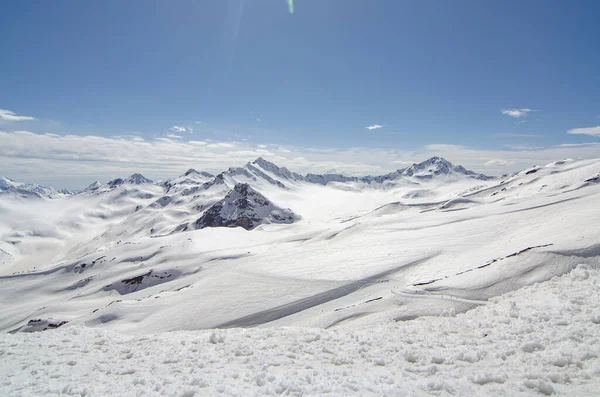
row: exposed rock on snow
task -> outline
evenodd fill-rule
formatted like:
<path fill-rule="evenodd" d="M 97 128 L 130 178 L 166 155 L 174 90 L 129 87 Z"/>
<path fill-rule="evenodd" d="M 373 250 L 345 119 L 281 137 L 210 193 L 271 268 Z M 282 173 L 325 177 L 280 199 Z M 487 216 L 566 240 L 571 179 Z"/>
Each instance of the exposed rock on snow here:
<path fill-rule="evenodd" d="M 68 321 L 64 320 L 56 320 L 49 318 L 51 319 L 35 319 L 29 320 L 27 324 L 13 331 L 13 332 L 37 332 L 49 330 L 58 328 L 68 323 Z"/>
<path fill-rule="evenodd" d="M 111 188 L 115 188 L 119 186 L 127 184 L 131 185 L 135 185 L 150 184 L 154 182 L 149 179 L 138 173 L 135 173 L 125 179 L 119 178 L 112 180 L 106 184 Z"/>
<path fill-rule="evenodd" d="M 222 226 L 231 227 L 235 227 L 239 226 L 245 229 L 250 230 L 262 223 L 292 223 L 297 217 L 291 210 L 279 208 L 273 204 L 261 194 L 254 190 L 247 184 L 238 184 L 229 192 L 225 198 L 212 205 L 195 223 L 195 229 L 201 229 L 207 227 L 218 227 Z"/>
<path fill-rule="evenodd" d="M 144 274 L 126 279 L 124 279 L 118 282 L 104 287 L 105 292 L 106 291 L 116 290 L 119 294 L 123 295 L 127 294 L 156 285 L 168 282 L 178 277 L 181 273 L 175 270 L 158 272 L 151 270 Z"/>
<path fill-rule="evenodd" d="M 200 176 L 208 178 L 210 178 L 214 177 L 214 175 L 210 173 L 203 171 L 198 171 L 194 169 L 190 169 L 184 173 L 183 176 Z"/>
<path fill-rule="evenodd" d="M 130 176 L 124 180 L 125 185 L 126 184 L 133 184 L 137 185 L 142 184 L 148 184 L 153 183 L 153 181 L 149 179 L 138 173 L 135 173 Z"/>
<path fill-rule="evenodd" d="M 595 176 L 585 180 L 585 182 L 595 183 L 599 183 L 600 181 L 600 174 L 599 174 Z"/>
<path fill-rule="evenodd" d="M 124 182 L 125 181 L 121 178 L 117 178 L 115 179 L 110 181 L 106 184 L 111 188 L 115 188 L 122 185 Z"/>

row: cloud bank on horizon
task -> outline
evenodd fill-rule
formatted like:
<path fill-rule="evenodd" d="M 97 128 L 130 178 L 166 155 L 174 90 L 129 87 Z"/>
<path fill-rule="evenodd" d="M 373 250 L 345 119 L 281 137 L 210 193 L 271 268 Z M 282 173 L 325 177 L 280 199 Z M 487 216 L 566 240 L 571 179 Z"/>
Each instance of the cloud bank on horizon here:
<path fill-rule="evenodd" d="M 190 168 L 219 172 L 261 157 L 297 172 L 340 173 L 351 175 L 381 174 L 393 171 L 413 162 L 419 162 L 433 156 L 439 156 L 478 172 L 494 175 L 521 170 L 535 164 L 539 165 L 566 158 L 597 158 L 600 152 L 600 142 L 573 144 L 563 144 L 542 148 L 524 146 L 507 150 L 482 149 L 454 144 L 430 144 L 415 150 L 365 147 L 337 148 L 312 148 L 267 143 L 257 144 L 245 141 L 182 140 L 181 136 L 163 137 L 147 139 L 137 136 L 129 137 L 114 137 L 47 134 L 40 134 L 27 131 L 0 132 L 0 167 L 5 175 L 13 179 L 75 189 L 81 188 L 97 179 L 108 180 L 140 171 L 153 179 L 164 179 L 176 176 Z M 55 184 L 60 180 L 61 186 Z"/>

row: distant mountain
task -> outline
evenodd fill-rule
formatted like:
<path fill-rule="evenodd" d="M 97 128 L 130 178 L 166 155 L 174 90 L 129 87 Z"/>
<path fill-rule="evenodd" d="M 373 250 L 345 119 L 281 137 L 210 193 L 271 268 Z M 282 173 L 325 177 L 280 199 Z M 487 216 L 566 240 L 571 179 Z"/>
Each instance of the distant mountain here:
<path fill-rule="evenodd" d="M 100 181 L 96 181 L 94 182 L 84 189 L 83 188 L 82 192 L 90 192 L 99 190 L 103 186 L 104 186 Z"/>
<path fill-rule="evenodd" d="M 235 227 L 239 226 L 244 228 L 250 230 L 263 223 L 291 223 L 298 218 L 291 210 L 279 208 L 268 200 L 267 198 L 253 189 L 247 184 L 237 184 L 223 199 L 217 202 L 207 209 L 202 216 L 195 223 L 195 229 L 201 229 L 207 227 L 218 227 L 222 226 L 231 227 Z"/>
<path fill-rule="evenodd" d="M 0 177 L 0 194 L 15 194 L 24 197 L 49 198 L 53 199 L 66 197 L 75 193 L 65 189 L 58 190 L 51 187 L 47 187 L 36 184 L 29 184 L 18 182 L 6 177 Z"/>
<path fill-rule="evenodd" d="M 125 185 L 132 185 L 151 184 L 154 182 L 149 179 L 138 173 L 134 173 L 125 179 L 118 178 L 108 182 L 107 184 L 110 188 L 114 188 L 118 186 Z"/>
<path fill-rule="evenodd" d="M 286 167 L 279 167 L 261 157 L 253 162 L 246 165 L 245 170 L 249 170 L 251 173 L 258 174 L 257 167 L 285 181 L 302 181 L 315 184 L 326 185 L 331 182 L 337 182 L 341 183 L 348 182 L 379 183 L 397 180 L 403 178 L 428 179 L 432 179 L 436 176 L 446 175 L 472 178 L 482 180 L 489 180 L 494 178 L 465 169 L 463 166 L 455 166 L 445 159 L 438 157 L 433 157 L 421 163 L 416 163 L 409 167 L 388 174 L 377 176 L 347 176 L 340 174 L 317 174 L 309 173 L 304 176 L 294 172 L 290 172 Z"/>
<path fill-rule="evenodd" d="M 208 178 L 210 178 L 214 177 L 214 175 L 210 173 L 203 171 L 197 171 L 194 169 L 190 169 L 183 174 L 183 176 L 200 176 Z"/>
<path fill-rule="evenodd" d="M 257 166 L 261 168 L 266 171 L 270 172 L 276 176 L 282 179 L 293 181 L 303 180 L 306 178 L 301 175 L 294 172 L 289 171 L 286 167 L 279 167 L 272 163 L 260 157 L 251 163 L 252 165 Z"/>
<path fill-rule="evenodd" d="M 137 185 L 142 184 L 149 184 L 153 183 L 153 181 L 145 177 L 141 174 L 137 173 L 135 173 L 130 176 L 124 180 L 124 184 L 133 184 Z"/>
<path fill-rule="evenodd" d="M 326 185 L 331 182 L 357 182 L 362 179 L 358 177 L 353 177 L 345 176 L 341 174 L 313 174 L 309 173 L 303 178 L 306 182 L 324 185 Z"/>
<path fill-rule="evenodd" d="M 482 180 L 489 180 L 494 178 L 465 169 L 462 165 L 455 166 L 450 162 L 443 158 L 439 157 L 433 157 L 421 163 L 415 163 L 409 167 L 401 171 L 402 176 L 415 177 L 421 179 L 429 179 L 439 175 L 463 175 L 472 178 Z"/>
<path fill-rule="evenodd" d="M 198 191 L 198 186 L 210 181 L 210 180 L 214 178 L 214 175 L 207 172 L 201 171 L 200 172 L 193 169 L 189 169 L 188 171 L 176 178 L 170 179 L 160 184 L 166 188 L 167 193 L 178 191 L 185 191 L 189 194 L 191 190 Z"/>
<path fill-rule="evenodd" d="M 247 163 L 244 167 L 232 167 L 216 176 L 204 171 L 190 169 L 178 177 L 156 184 L 166 189 L 165 193 L 170 194 L 179 193 L 184 196 L 191 196 L 220 184 L 225 189 L 232 189 L 239 184 L 248 184 L 254 188 L 262 189 L 271 186 L 287 189 L 289 184 L 306 183 L 325 185 L 332 183 L 344 183 L 353 182 L 375 184 L 405 180 L 411 183 L 418 183 L 422 180 L 431 180 L 435 178 L 445 176 L 457 178 L 471 178 L 481 180 L 489 180 L 495 178 L 466 169 L 462 165 L 455 166 L 450 162 L 440 157 L 433 157 L 427 160 L 387 174 L 376 176 L 348 176 L 340 174 L 316 174 L 310 173 L 303 175 L 291 171 L 284 167 L 280 167 L 260 157 L 252 162 Z M 8 178 L 0 178 L 0 193 L 12 193 L 27 197 L 62 198 L 76 193 L 66 190 L 59 190 L 34 184 L 27 184 L 16 182 Z M 110 191 L 120 186 L 153 184 L 153 181 L 138 173 L 135 173 L 126 178 L 117 178 L 103 184 L 98 180 L 82 190 L 83 193 L 100 193 Z"/>

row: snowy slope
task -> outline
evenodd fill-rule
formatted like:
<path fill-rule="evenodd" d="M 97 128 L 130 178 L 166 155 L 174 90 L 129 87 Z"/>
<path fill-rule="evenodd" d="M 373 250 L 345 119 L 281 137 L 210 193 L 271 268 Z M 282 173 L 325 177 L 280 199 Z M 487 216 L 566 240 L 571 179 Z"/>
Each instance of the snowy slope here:
<path fill-rule="evenodd" d="M 0 299 L 13 303 L 0 306 L 0 329 L 11 332 L 39 318 L 135 333 L 198 329 L 216 327 L 292 325 L 322 327 L 353 328 L 428 315 L 469 310 L 498 295 L 566 273 L 579 263 L 598 264 L 600 213 L 597 209 L 600 185 L 591 180 L 600 173 L 600 160 L 565 161 L 532 168 L 502 180 L 481 180 L 444 161 L 432 159 L 420 172 L 429 173 L 432 178 L 418 178 L 397 173 L 397 177 L 320 184 L 259 158 L 243 167 L 230 169 L 214 177 L 194 171 L 158 185 L 136 177 L 126 183 L 99 185 L 95 189 L 65 199 L 36 201 L 35 211 L 28 202 L 7 198 L 0 201 Z M 251 227 L 189 227 L 217 214 L 225 225 L 251 226 L 237 220 L 257 216 Z M 239 203 L 251 203 L 252 214 L 245 214 Z M 243 185 L 252 199 L 239 194 Z M 218 226 L 214 222 L 200 222 L 203 226 Z"/>
<path fill-rule="evenodd" d="M 82 394 L 93 395 L 260 395 L 279 394 L 302 395 L 530 395 L 543 394 L 594 395 L 600 383 L 597 329 L 600 318 L 597 298 L 600 261 L 599 160 L 567 160 L 530 168 L 499 180 L 485 178 L 436 158 L 387 175 L 343 179 L 327 176 L 312 180 L 262 159 L 213 175 L 191 170 L 178 177 L 156 185 L 141 175 L 95 184 L 79 194 L 63 198 L 31 200 L 18 195 L 0 195 L 0 301 L 10 303 L 0 305 L 0 395 Z"/>
<path fill-rule="evenodd" d="M 582 265 L 566 275 L 507 294 L 464 314 L 449 312 L 440 317 L 424 317 L 412 321 L 378 324 L 356 329 L 265 328 L 163 333 L 146 335 L 127 335 L 84 327 L 64 326 L 56 330 L 30 334 L 0 334 L 0 394 L 9 396 L 75 395 L 98 396 L 210 396 L 215 395 L 248 396 L 289 395 L 304 396 L 402 396 L 459 395 L 482 396 L 521 396 L 552 395 L 595 396 L 600 385 L 600 343 L 598 338 L 600 323 L 600 269 Z"/>

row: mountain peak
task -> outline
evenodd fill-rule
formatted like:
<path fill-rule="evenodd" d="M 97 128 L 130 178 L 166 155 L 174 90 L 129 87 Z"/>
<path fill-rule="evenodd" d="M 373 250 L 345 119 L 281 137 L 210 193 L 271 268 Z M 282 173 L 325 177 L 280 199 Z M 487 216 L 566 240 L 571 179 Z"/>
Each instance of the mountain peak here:
<path fill-rule="evenodd" d="M 473 172 L 475 171 L 468 170 L 461 165 L 455 166 L 449 161 L 441 157 L 435 156 L 420 163 L 415 163 L 401 172 L 404 176 L 415 177 L 421 179 L 430 179 L 436 175 L 441 175 L 458 174 L 467 176 L 472 178 L 484 180 L 493 179 L 491 177 Z"/>
<path fill-rule="evenodd" d="M 255 165 L 256 165 L 267 171 L 276 172 L 277 172 L 281 169 L 277 165 L 273 163 L 268 161 L 261 157 L 258 158 L 251 163 Z"/>
<path fill-rule="evenodd" d="M 84 192 L 91 191 L 95 191 L 99 189 L 102 185 L 103 184 L 99 181 L 96 181 L 94 182 L 84 189 L 83 190 Z"/>
<path fill-rule="evenodd" d="M 262 170 L 270 172 L 273 175 L 283 180 L 298 181 L 303 181 L 305 178 L 301 175 L 294 172 L 289 171 L 286 167 L 280 167 L 273 163 L 268 161 L 261 157 L 259 157 L 251 163 L 248 163 L 247 167 L 253 171 L 257 172 L 256 166 Z M 269 181 L 271 183 L 285 187 L 278 181 L 273 180 L 266 175 L 262 174 L 261 177 L 266 177 Z"/>
<path fill-rule="evenodd" d="M 191 168 L 182 175 L 186 176 L 189 176 L 191 174 L 199 174 L 199 172 L 192 168 Z"/>
<path fill-rule="evenodd" d="M 214 175 L 205 171 L 198 171 L 192 168 L 191 168 L 183 174 L 182 177 L 193 176 L 202 176 L 208 178 L 214 178 Z"/>
<path fill-rule="evenodd" d="M 262 223 L 291 223 L 298 217 L 288 209 L 283 209 L 278 207 L 273 204 L 264 196 L 252 188 L 249 184 L 243 183 L 238 183 L 234 187 L 224 198 L 211 206 L 195 223 L 195 227 L 199 229 L 207 227 L 241 227 L 250 230 Z"/>
<path fill-rule="evenodd" d="M 417 164 L 418 165 L 422 167 L 428 167 L 426 166 L 436 165 L 439 167 L 445 167 L 452 168 L 453 164 L 449 161 L 442 157 L 434 156 L 422 162 Z"/>
<path fill-rule="evenodd" d="M 137 173 L 134 173 L 123 181 L 123 183 L 132 184 L 142 184 L 153 183 L 153 181 L 145 177 L 141 174 Z"/>
<path fill-rule="evenodd" d="M 14 187 L 20 185 L 20 184 L 13 180 L 9 178 L 5 177 L 0 177 L 0 188 L 5 188 Z"/>
<path fill-rule="evenodd" d="M 17 194 L 23 197 L 52 198 L 57 198 L 69 196 L 73 193 L 65 190 L 59 191 L 51 187 L 48 187 L 36 184 L 18 182 L 6 177 L 0 177 L 0 194 L 6 193 L 9 194 Z"/>

